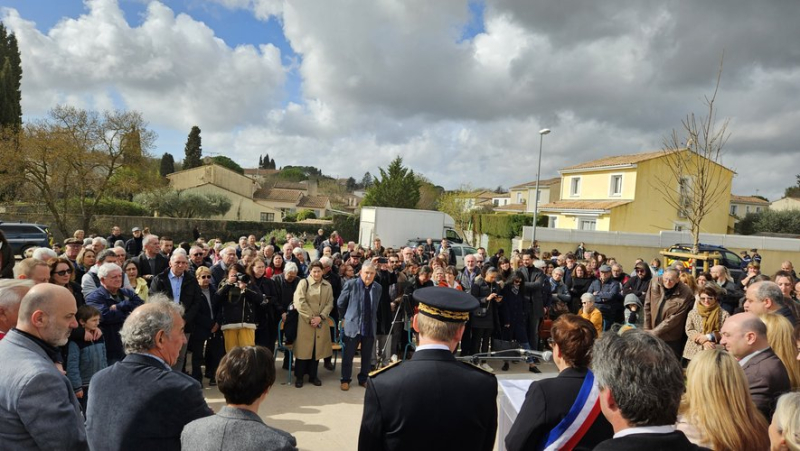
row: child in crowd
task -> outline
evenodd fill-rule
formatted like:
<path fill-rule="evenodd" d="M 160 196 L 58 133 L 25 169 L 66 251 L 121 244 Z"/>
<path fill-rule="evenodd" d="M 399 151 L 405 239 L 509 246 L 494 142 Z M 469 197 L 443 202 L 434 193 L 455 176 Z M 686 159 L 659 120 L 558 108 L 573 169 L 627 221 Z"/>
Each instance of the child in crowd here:
<path fill-rule="evenodd" d="M 90 337 L 99 327 L 101 312 L 97 309 L 89 305 L 83 305 L 76 311 L 76 321 L 87 331 L 86 336 L 78 341 L 69 340 L 68 348 L 67 375 L 72 385 L 84 413 L 88 402 L 88 388 L 90 380 L 94 374 L 107 367 L 107 363 L 105 342 L 102 334 L 98 339 L 87 341 L 86 337 Z"/>
<path fill-rule="evenodd" d="M 624 306 L 625 310 L 624 312 L 625 324 L 633 326 L 637 328 L 642 328 L 644 319 L 642 309 L 642 302 L 635 294 L 631 293 L 624 298 Z"/>

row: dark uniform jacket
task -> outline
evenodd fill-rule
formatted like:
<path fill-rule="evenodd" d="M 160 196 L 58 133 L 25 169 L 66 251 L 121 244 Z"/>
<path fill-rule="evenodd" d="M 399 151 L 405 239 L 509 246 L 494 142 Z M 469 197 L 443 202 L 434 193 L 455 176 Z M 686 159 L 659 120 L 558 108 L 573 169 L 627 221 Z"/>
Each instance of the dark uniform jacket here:
<path fill-rule="evenodd" d="M 201 290 L 199 285 L 194 276 L 186 271 L 183 275 L 179 302 L 184 308 L 184 313 L 183 318 L 185 322 L 184 333 L 192 333 L 195 327 L 199 310 L 203 308 L 203 313 L 202 317 L 203 323 L 203 329 L 210 329 L 213 324 L 209 324 L 211 316 L 211 312 L 206 310 L 208 307 L 207 301 Z M 149 294 L 163 293 L 170 298 L 174 300 L 174 295 L 169 277 L 170 270 L 168 267 L 165 271 L 153 277 L 151 282 Z"/>
<path fill-rule="evenodd" d="M 533 382 L 526 394 L 526 398 L 512 427 L 505 439 L 506 449 L 510 451 L 517 451 L 537 449 L 547 436 L 564 418 L 570 410 L 579 393 L 587 373 L 586 369 L 566 368 L 556 377 Z M 604 440 L 612 438 L 614 433 L 611 425 L 601 413 L 595 420 L 581 440 L 577 444 L 577 448 L 591 449 Z"/>
<path fill-rule="evenodd" d="M 706 450 L 707 448 L 700 447 L 690 442 L 681 431 L 675 431 L 670 433 L 662 434 L 649 433 L 643 434 L 633 434 L 614 439 L 606 440 L 593 449 L 596 451 L 639 451 L 643 450 L 652 451 L 683 451 Z"/>
<path fill-rule="evenodd" d="M 438 349 L 418 350 L 411 359 L 373 374 L 367 385 L 358 449 L 362 451 L 397 450 L 431 451 L 454 450 L 462 451 L 475 450 L 493 450 L 497 426 L 497 382 L 495 376 L 469 364 L 457 361 L 450 351 Z"/>

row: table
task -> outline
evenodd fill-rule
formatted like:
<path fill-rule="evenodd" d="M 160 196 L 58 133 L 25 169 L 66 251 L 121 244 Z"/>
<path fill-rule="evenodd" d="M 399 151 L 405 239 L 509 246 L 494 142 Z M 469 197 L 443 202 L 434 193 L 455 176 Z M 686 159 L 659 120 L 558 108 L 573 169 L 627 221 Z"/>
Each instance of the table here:
<path fill-rule="evenodd" d="M 535 380 L 529 379 L 501 379 L 497 381 L 499 385 L 498 434 L 496 442 L 496 449 L 500 451 L 505 451 L 505 445 L 504 441 L 520 410 L 530 385 Z"/>

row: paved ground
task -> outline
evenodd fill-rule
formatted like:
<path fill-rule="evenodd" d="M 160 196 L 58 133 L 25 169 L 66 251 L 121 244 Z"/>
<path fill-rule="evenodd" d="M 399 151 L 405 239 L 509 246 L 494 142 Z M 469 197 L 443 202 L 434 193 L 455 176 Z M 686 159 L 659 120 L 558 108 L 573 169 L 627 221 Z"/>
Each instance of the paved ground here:
<path fill-rule="evenodd" d="M 279 355 L 277 381 L 258 412 L 267 424 L 292 433 L 297 439 L 299 448 L 303 450 L 357 450 L 358 435 L 363 408 L 364 390 L 355 383 L 347 393 L 339 389 L 340 366 L 333 372 L 326 370 L 320 365 L 320 377 L 323 383 L 320 388 L 307 383 L 300 390 L 292 385 L 286 385 L 287 371 L 280 368 L 282 359 Z M 523 379 L 538 379 L 556 376 L 557 370 L 553 363 L 540 364 L 543 374 L 537 375 L 529 372 L 525 363 L 512 364 L 509 372 L 500 371 L 503 362 L 496 361 L 492 365 L 498 378 Z M 224 403 L 224 399 L 216 387 L 207 387 L 207 380 L 204 395 L 211 406 L 216 412 Z M 354 374 L 358 372 L 359 358 L 354 364 Z"/>

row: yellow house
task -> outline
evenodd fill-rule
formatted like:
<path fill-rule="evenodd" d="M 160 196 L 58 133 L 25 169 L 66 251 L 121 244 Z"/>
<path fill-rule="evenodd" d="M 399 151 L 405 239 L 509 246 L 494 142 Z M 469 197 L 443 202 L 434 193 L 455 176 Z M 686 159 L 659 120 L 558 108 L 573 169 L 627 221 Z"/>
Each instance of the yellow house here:
<path fill-rule="evenodd" d="M 559 171 L 561 175 L 561 188 L 560 199 L 540 206 L 540 212 L 550 217 L 550 227 L 566 229 L 652 233 L 668 230 L 689 230 L 690 226 L 685 213 L 669 203 L 664 196 L 665 189 L 677 200 L 686 194 L 685 187 L 694 182 L 691 176 L 684 176 L 680 182 L 669 168 L 669 158 L 675 158 L 675 153 L 656 152 L 607 157 L 565 168 Z M 734 171 L 712 162 L 715 170 L 710 172 L 719 180 L 712 182 L 722 190 L 722 195 L 701 223 L 701 232 L 725 234 L 727 230 L 731 184 Z M 684 149 L 677 155 L 688 160 L 703 158 L 695 154 L 687 155 L 688 150 Z M 688 164 L 695 164 L 697 160 Z"/>
<path fill-rule="evenodd" d="M 770 208 L 770 202 L 755 196 L 745 196 L 731 195 L 729 218 L 728 233 L 730 234 L 734 233 L 736 223 L 750 213 L 759 213 Z"/>
<path fill-rule="evenodd" d="M 310 196 L 299 190 L 273 188 L 265 190 L 253 179 L 216 164 L 211 164 L 167 174 L 171 188 L 180 191 L 221 194 L 229 198 L 233 207 L 224 215 L 213 219 L 266 222 L 282 221 L 285 214 L 307 209 L 313 210 L 318 218 L 327 215 L 331 207 L 327 196 Z"/>
<path fill-rule="evenodd" d="M 533 213 L 536 187 L 536 180 L 513 186 L 509 188 L 509 192 L 510 200 L 508 205 L 504 205 L 496 206 L 495 211 L 506 213 Z M 539 180 L 539 206 L 561 199 L 560 198 L 561 177 Z"/>
<path fill-rule="evenodd" d="M 775 201 L 770 204 L 770 209 L 777 211 L 792 210 L 796 210 L 800 209 L 800 198 L 790 197 L 785 197 L 776 201 Z"/>

